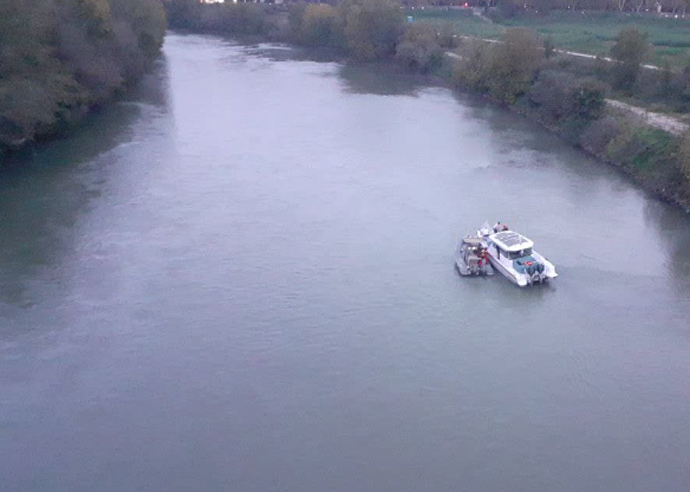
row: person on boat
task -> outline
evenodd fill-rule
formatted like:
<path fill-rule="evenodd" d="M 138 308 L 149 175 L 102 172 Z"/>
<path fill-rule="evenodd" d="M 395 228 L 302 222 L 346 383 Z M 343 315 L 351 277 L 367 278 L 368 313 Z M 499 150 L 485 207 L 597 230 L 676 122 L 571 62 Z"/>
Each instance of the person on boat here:
<path fill-rule="evenodd" d="M 502 230 L 502 226 L 500 221 L 498 221 L 494 224 L 493 229 L 493 231 L 496 233 Z"/>
<path fill-rule="evenodd" d="M 480 267 L 483 265 L 487 265 L 489 264 L 488 253 L 486 249 L 482 247 L 480 247 L 477 254 L 479 260 L 478 262 Z"/>

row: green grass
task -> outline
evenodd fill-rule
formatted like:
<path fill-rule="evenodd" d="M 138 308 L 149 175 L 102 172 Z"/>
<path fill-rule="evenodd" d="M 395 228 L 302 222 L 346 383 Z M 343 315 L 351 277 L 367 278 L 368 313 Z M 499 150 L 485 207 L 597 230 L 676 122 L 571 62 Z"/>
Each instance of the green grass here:
<path fill-rule="evenodd" d="M 523 15 L 505 21 L 500 24 L 490 24 L 476 17 L 471 16 L 468 11 L 452 11 L 426 9 L 410 11 L 408 15 L 414 16 L 417 21 L 451 22 L 461 34 L 492 39 L 498 38 L 506 27 L 525 27 L 533 30 L 543 37 L 550 37 L 558 49 L 580 52 L 595 55 L 607 56 L 612 45 L 619 31 L 627 27 L 636 27 L 649 34 L 649 40 L 653 47 L 646 62 L 659 65 L 666 59 L 671 66 L 677 68 L 683 67 L 690 63 L 690 19 L 659 18 L 651 16 L 642 17 L 628 14 L 592 12 L 587 13 L 559 11 L 544 16 L 530 15 Z"/>
<path fill-rule="evenodd" d="M 674 140 L 672 136 L 663 131 L 655 129 L 644 129 L 636 134 L 634 144 L 630 147 L 635 150 L 630 160 L 631 165 L 640 172 L 648 172 L 656 164 L 662 160 L 664 156 L 668 155 L 670 147 Z"/>
<path fill-rule="evenodd" d="M 415 22 L 423 22 L 446 23 L 452 24 L 460 34 L 468 36 L 473 36 L 490 39 L 496 39 L 505 31 L 505 27 L 497 24 L 492 24 L 472 15 L 470 11 L 462 10 L 449 11 L 438 9 L 429 9 L 421 10 L 418 9 L 414 10 L 408 10 L 407 15 L 412 16 Z"/>

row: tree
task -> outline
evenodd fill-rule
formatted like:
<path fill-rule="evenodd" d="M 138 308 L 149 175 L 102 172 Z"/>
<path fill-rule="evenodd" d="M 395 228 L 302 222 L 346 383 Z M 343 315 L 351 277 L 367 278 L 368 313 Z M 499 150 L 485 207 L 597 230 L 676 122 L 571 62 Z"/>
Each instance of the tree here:
<path fill-rule="evenodd" d="M 588 78 L 581 79 L 571 88 L 567 99 L 570 105 L 570 116 L 583 121 L 592 121 L 598 119 L 603 115 L 606 104 L 605 96 L 606 92 L 606 87 L 600 82 L 593 79 Z"/>
<path fill-rule="evenodd" d="M 304 43 L 311 46 L 315 46 L 341 48 L 343 45 L 343 28 L 341 20 L 336 9 L 327 4 L 309 4 L 305 9 L 301 28 L 302 32 L 301 38 Z"/>
<path fill-rule="evenodd" d="M 635 28 L 627 28 L 620 31 L 611 50 L 611 56 L 617 62 L 613 67 L 613 84 L 615 88 L 628 91 L 632 88 L 637 80 L 642 62 L 649 49 L 648 36 L 647 32 L 642 32 Z"/>
<path fill-rule="evenodd" d="M 544 53 L 545 57 L 547 60 L 551 58 L 554 55 L 555 51 L 555 45 L 552 37 L 550 36 L 546 38 L 545 38 L 543 43 L 544 49 Z"/>
<path fill-rule="evenodd" d="M 397 42 L 403 30 L 403 14 L 398 4 L 391 0 L 342 0 L 339 7 L 344 24 L 344 33 L 346 46 L 352 56 L 361 60 L 372 60 L 381 59 L 394 54 Z"/>
<path fill-rule="evenodd" d="M 539 67 L 540 68 L 544 55 L 541 41 L 530 30 L 518 28 L 508 30 L 504 36 L 501 43 L 496 43 L 491 49 L 489 70 L 491 77 L 489 81 L 489 85 L 492 96 L 501 101 L 508 104 L 513 104 L 519 96 L 527 92 Z"/>
<path fill-rule="evenodd" d="M 660 64 L 660 68 L 657 79 L 659 83 L 659 94 L 664 97 L 672 96 L 673 92 L 673 87 L 674 73 L 672 69 L 671 65 L 668 59 L 664 58 Z"/>
<path fill-rule="evenodd" d="M 396 59 L 400 61 L 409 68 L 423 72 L 427 72 L 441 65 L 443 58 L 443 50 L 440 45 L 438 33 L 433 26 L 422 24 L 418 24 L 410 26 L 397 46 L 396 53 Z"/>
<path fill-rule="evenodd" d="M 489 82 L 492 75 L 490 69 L 491 48 L 487 43 L 478 40 L 474 40 L 461 46 L 462 54 L 459 62 L 455 64 L 453 76 L 458 85 L 464 85 L 482 93 L 488 92 L 490 88 Z"/>

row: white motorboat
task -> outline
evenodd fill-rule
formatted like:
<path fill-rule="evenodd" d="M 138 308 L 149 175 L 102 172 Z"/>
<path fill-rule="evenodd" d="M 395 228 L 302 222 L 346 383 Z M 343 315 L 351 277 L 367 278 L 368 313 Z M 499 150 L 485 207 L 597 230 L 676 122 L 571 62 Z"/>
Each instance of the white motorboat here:
<path fill-rule="evenodd" d="M 469 236 L 462 239 L 456 248 L 455 257 L 455 264 L 460 274 L 464 276 L 485 276 L 494 274 L 487 251 L 487 243 L 482 236 L 473 237 Z"/>
<path fill-rule="evenodd" d="M 518 286 L 523 287 L 537 283 L 543 283 L 558 276 L 554 265 L 548 259 L 533 250 L 534 242 L 514 231 L 506 230 L 495 232 L 485 225 L 478 233 L 487 241 L 489 258 L 493 267 Z"/>

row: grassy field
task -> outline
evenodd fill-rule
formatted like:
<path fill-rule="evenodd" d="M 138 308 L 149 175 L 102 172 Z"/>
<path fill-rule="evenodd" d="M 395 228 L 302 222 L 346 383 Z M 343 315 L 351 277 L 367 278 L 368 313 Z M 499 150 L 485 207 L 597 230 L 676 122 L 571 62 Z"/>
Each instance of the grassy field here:
<path fill-rule="evenodd" d="M 488 22 L 472 14 L 471 10 L 454 10 L 430 9 L 429 8 L 422 10 L 408 10 L 407 15 L 413 17 L 415 22 L 451 23 L 460 34 L 490 39 L 498 38 L 505 29 L 505 26 Z"/>
<path fill-rule="evenodd" d="M 551 38 L 557 48 L 596 55 L 607 56 L 614 39 L 621 29 L 627 27 L 636 27 L 648 33 L 653 49 L 649 55 L 648 62 L 659 65 L 666 59 L 672 67 L 678 68 L 690 65 L 690 19 L 660 18 L 651 15 L 637 16 L 629 14 L 592 12 L 588 13 L 558 11 L 544 16 L 530 15 L 523 15 L 493 25 L 473 15 L 467 10 L 448 11 L 440 9 L 426 9 L 407 12 L 418 21 L 452 23 L 459 33 L 472 36 L 494 39 L 500 36 L 504 29 L 511 27 L 525 27 L 534 30 L 541 36 Z"/>

